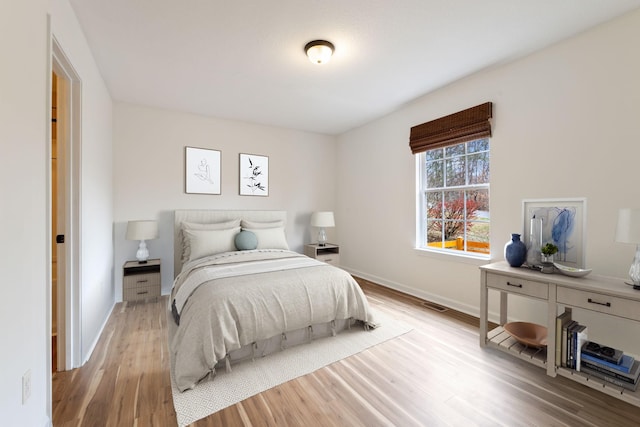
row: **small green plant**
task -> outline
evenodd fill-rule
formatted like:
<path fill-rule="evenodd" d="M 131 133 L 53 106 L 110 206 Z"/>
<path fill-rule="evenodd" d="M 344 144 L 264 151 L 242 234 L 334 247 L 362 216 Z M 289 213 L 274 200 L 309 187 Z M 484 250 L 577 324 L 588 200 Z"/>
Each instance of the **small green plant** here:
<path fill-rule="evenodd" d="M 552 243 L 548 243 L 541 247 L 541 253 L 546 256 L 550 256 L 558 252 L 558 247 Z"/>

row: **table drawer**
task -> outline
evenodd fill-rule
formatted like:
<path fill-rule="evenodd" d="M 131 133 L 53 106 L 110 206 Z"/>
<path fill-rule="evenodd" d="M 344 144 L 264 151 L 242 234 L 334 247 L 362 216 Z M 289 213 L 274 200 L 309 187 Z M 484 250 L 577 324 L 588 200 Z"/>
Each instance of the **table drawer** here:
<path fill-rule="evenodd" d="M 558 303 L 613 315 L 633 320 L 640 321 L 640 301 L 631 300 L 597 293 L 562 287 L 557 287 L 557 299 Z"/>
<path fill-rule="evenodd" d="M 339 266 L 339 254 L 334 253 L 331 253 L 327 254 L 318 254 L 316 257 L 317 260 L 336 266 Z"/>
<path fill-rule="evenodd" d="M 525 295 L 547 300 L 548 298 L 548 284 L 544 282 L 540 282 L 495 274 L 487 273 L 487 286 L 492 288 L 504 290 L 511 293 Z"/>
<path fill-rule="evenodd" d="M 156 286 L 159 287 L 160 283 L 160 273 L 149 273 L 147 274 L 137 274 L 124 276 L 123 283 L 124 281 L 124 288 L 125 290 L 134 288 Z"/>
<path fill-rule="evenodd" d="M 123 298 L 126 301 L 131 301 L 148 298 L 160 296 L 160 286 L 150 286 L 129 288 L 125 288 Z"/>

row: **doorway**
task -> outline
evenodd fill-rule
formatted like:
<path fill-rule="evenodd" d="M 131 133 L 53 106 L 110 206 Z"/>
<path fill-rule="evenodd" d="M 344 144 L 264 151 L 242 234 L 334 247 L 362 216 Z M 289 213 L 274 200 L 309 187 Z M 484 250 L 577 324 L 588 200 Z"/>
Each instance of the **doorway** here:
<path fill-rule="evenodd" d="M 51 74 L 51 115 L 52 119 L 51 138 L 51 175 L 48 180 L 51 184 L 50 201 L 51 256 L 50 311 L 51 315 L 47 335 L 52 337 L 51 355 L 53 358 L 53 342 L 55 341 L 56 361 L 51 370 L 56 371 L 70 370 L 81 365 L 80 281 L 80 245 L 79 232 L 80 190 L 81 80 L 54 37 L 52 37 Z"/>
<path fill-rule="evenodd" d="M 58 170 L 58 164 L 64 164 L 64 159 L 58 157 L 65 154 L 63 150 L 58 151 L 57 134 L 57 81 L 58 77 L 53 71 L 51 87 L 52 88 L 51 99 L 51 176 L 50 180 L 51 184 L 51 239 L 52 243 L 51 252 L 51 356 L 51 362 L 52 372 L 58 371 L 58 336 L 57 332 L 58 320 L 58 245 L 55 240 L 59 230 L 64 230 L 58 226 L 58 219 L 60 216 L 59 208 L 64 206 L 64 203 L 60 203 L 58 199 L 61 193 L 58 189 L 58 182 L 65 182 L 64 175 L 64 169 Z M 62 275 L 65 273 L 60 269 Z"/>

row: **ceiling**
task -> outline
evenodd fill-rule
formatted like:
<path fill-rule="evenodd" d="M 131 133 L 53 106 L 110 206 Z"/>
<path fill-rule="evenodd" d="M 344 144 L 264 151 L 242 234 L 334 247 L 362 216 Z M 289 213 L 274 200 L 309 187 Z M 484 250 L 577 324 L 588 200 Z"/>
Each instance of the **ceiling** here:
<path fill-rule="evenodd" d="M 256 0 L 108 0 L 69 0 L 85 33 L 101 73 L 114 100 L 231 119 L 328 134 L 339 134 L 390 113 L 409 101 L 481 69 L 520 57 L 640 6 L 640 0 Z M 327 65 L 314 65 L 304 56 L 303 46 L 312 39 L 327 39 L 337 47 L 332 59 Z"/>

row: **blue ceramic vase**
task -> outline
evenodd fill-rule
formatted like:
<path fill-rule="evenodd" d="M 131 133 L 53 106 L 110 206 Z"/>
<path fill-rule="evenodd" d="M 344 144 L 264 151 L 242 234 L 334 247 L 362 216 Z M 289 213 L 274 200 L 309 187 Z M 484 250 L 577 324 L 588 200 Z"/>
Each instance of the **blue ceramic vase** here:
<path fill-rule="evenodd" d="M 520 239 L 520 234 L 515 234 L 515 233 L 511 235 L 512 237 L 511 241 L 507 242 L 504 249 L 504 256 L 510 266 L 515 267 L 519 267 L 525 262 L 527 253 L 527 249 L 525 244 Z"/>

